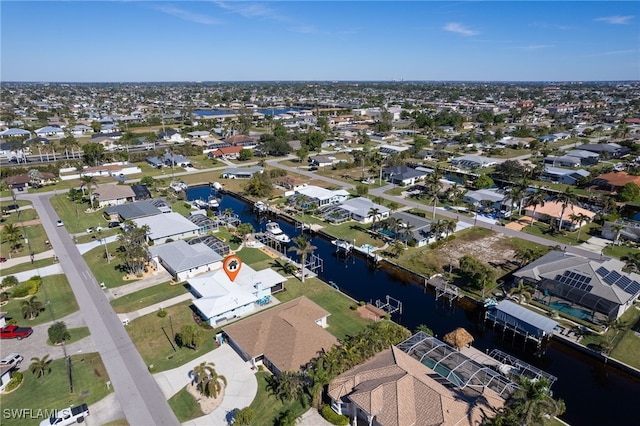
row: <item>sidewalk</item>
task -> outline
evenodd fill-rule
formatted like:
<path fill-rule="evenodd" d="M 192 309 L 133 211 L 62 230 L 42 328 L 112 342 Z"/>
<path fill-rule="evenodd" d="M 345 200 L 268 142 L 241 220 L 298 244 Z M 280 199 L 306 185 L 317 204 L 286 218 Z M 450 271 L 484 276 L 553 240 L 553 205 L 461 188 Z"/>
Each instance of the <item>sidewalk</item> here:
<path fill-rule="evenodd" d="M 139 317 L 155 312 L 159 311 L 161 308 L 165 308 L 182 302 L 188 300 L 192 300 L 194 296 L 190 293 L 186 293 L 181 295 L 146 307 L 135 311 L 124 314 L 118 314 L 118 316 L 123 322 L 127 321 L 131 321 Z"/>
<path fill-rule="evenodd" d="M 59 263 L 31 270 L 10 274 L 17 278 L 19 282 L 23 282 L 36 275 L 42 276 L 49 276 L 54 275 L 63 274 L 63 270 Z M 5 276 L 0 276 L 1 281 Z"/>
<path fill-rule="evenodd" d="M 105 290 L 105 292 L 110 301 L 127 295 L 143 289 L 164 283 L 171 280 L 173 278 L 162 266 L 160 271 L 157 271 L 155 275 L 136 281 L 132 283 Z"/>
<path fill-rule="evenodd" d="M 238 354 L 226 343 L 218 348 L 178 368 L 155 374 L 154 376 L 164 395 L 168 399 L 174 395 L 190 382 L 189 372 L 196 366 L 203 362 L 213 362 L 217 372 L 227 378 L 227 385 L 224 391 L 224 397 L 221 403 L 212 413 L 184 423 L 187 426 L 197 426 L 226 425 L 228 412 L 249 406 L 255 397 L 258 387 L 255 375 L 249 364 L 242 360 Z"/>

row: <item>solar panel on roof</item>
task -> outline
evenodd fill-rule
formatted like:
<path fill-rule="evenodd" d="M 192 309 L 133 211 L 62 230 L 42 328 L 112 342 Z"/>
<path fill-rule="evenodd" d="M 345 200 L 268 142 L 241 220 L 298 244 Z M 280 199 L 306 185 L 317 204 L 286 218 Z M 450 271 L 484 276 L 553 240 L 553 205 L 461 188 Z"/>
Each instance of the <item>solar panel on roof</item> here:
<path fill-rule="evenodd" d="M 617 281 L 616 281 L 615 285 L 623 289 L 625 288 L 632 283 L 632 280 L 629 278 L 625 276 L 623 276 Z"/>
<path fill-rule="evenodd" d="M 611 271 L 607 276 L 603 277 L 604 281 L 608 284 L 611 285 L 615 283 L 616 281 L 622 277 L 623 276 L 616 271 Z"/>
<path fill-rule="evenodd" d="M 640 293 L 640 283 L 634 281 L 624 289 L 625 292 L 631 295 L 636 295 L 639 291 Z"/>
<path fill-rule="evenodd" d="M 605 267 L 601 267 L 597 269 L 596 272 L 597 273 L 602 276 L 604 276 L 608 274 L 610 272 Z"/>
<path fill-rule="evenodd" d="M 585 289 L 586 292 L 592 292 L 590 291 L 594 288 L 593 287 L 592 285 L 588 285 Z"/>
<path fill-rule="evenodd" d="M 576 277 L 576 273 L 572 272 L 569 272 L 568 275 L 570 278 L 574 278 Z"/>

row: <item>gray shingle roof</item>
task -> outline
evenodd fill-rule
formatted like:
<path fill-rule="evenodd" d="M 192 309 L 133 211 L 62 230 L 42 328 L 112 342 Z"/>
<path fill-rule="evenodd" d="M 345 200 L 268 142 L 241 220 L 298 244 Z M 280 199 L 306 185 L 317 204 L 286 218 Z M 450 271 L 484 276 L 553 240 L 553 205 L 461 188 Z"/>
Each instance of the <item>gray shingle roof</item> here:
<path fill-rule="evenodd" d="M 185 240 L 180 240 L 169 243 L 150 247 L 149 251 L 153 257 L 160 257 L 162 261 L 168 265 L 177 273 L 220 261 L 222 261 L 222 257 L 203 243 L 189 245 Z"/>

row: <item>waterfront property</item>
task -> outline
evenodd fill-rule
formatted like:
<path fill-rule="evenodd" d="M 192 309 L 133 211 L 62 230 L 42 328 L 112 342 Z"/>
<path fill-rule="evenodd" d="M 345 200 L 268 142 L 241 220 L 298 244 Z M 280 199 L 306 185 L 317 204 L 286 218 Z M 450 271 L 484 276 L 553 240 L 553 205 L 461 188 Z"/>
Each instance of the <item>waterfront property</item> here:
<path fill-rule="evenodd" d="M 228 179 L 247 179 L 251 178 L 254 174 L 263 172 L 265 168 L 258 166 L 251 167 L 239 168 L 232 167 L 224 169 L 223 174 L 222 172 L 222 177 Z"/>
<path fill-rule="evenodd" d="M 263 305 L 270 303 L 271 295 L 283 290 L 286 279 L 276 272 L 268 268 L 260 271 L 256 271 L 248 265 L 244 264 L 233 282 L 227 275 L 226 272 L 221 269 L 202 275 L 188 279 L 190 290 L 196 298 L 194 305 L 202 318 L 214 326 L 225 323 L 233 319 L 247 315 L 255 310 L 256 304 Z"/>
<path fill-rule="evenodd" d="M 397 347 L 393 346 L 391 348 L 379 353 L 364 363 L 345 372 L 330 382 L 328 389 L 332 409 L 339 414 L 349 416 L 355 425 L 358 420 L 370 425 L 388 426 L 405 425 L 473 425 L 485 423 L 487 419 L 494 417 L 504 405 L 504 399 L 494 392 L 486 392 L 443 384 L 429 367 Z"/>
<path fill-rule="evenodd" d="M 524 213 L 527 216 L 532 216 L 536 219 L 546 222 L 550 222 L 552 221 L 559 224 L 560 218 L 563 208 L 563 203 L 556 201 L 547 201 L 544 205 L 532 206 L 525 208 Z M 596 213 L 586 209 L 576 206 L 570 205 L 565 209 L 563 218 L 563 229 L 574 231 L 585 225 L 595 217 Z M 579 215 L 581 214 L 589 219 L 581 222 L 571 220 L 571 215 Z M 535 206 L 535 216 L 534 213 L 534 208 Z"/>
<path fill-rule="evenodd" d="M 325 329 L 328 325 L 327 318 L 330 313 L 313 302 L 303 296 L 222 328 L 226 338 L 231 345 L 244 359 L 251 362 L 255 366 L 263 364 L 275 375 L 285 371 L 297 371 L 323 351 L 329 351 L 333 346 L 338 344 L 338 340 Z"/>
<path fill-rule="evenodd" d="M 339 204 L 347 200 L 350 195 L 346 190 L 331 190 L 311 185 L 302 188 L 296 189 L 293 196 L 296 202 L 302 198 L 308 206 L 313 205 L 320 207 L 331 205 Z"/>
<path fill-rule="evenodd" d="M 619 318 L 624 312 L 632 306 L 640 294 L 640 275 L 635 273 L 627 273 L 622 271 L 625 263 L 616 259 L 590 259 L 560 251 L 552 251 L 514 273 L 514 277 L 537 289 L 540 300 L 544 301 L 548 298 L 547 303 L 551 303 L 551 297 L 570 303 L 591 313 L 591 320 L 596 322 Z"/>
<path fill-rule="evenodd" d="M 484 317 L 495 326 L 501 327 L 503 332 L 510 331 L 515 334 L 523 336 L 527 340 L 535 341 L 539 350 L 543 344 L 551 338 L 554 330 L 558 326 L 557 322 L 545 316 L 541 315 L 515 303 L 507 300 L 503 300 L 498 305 L 489 305 Z"/>
<path fill-rule="evenodd" d="M 178 240 L 172 242 L 156 246 L 149 247 L 149 252 L 156 267 L 161 265 L 179 282 L 203 273 L 222 268 L 223 257 L 203 243 L 189 244 L 183 240 Z"/>
<path fill-rule="evenodd" d="M 93 201 L 97 201 L 100 208 L 123 204 L 127 202 L 131 202 L 135 200 L 135 194 L 131 187 L 127 185 L 110 185 L 106 184 L 97 186 L 92 193 Z"/>
<path fill-rule="evenodd" d="M 148 226 L 150 231 L 147 234 L 147 240 L 156 244 L 161 244 L 167 242 L 167 240 L 186 239 L 199 235 L 200 227 L 178 213 L 173 212 L 164 214 L 144 217 L 133 220 L 137 227 Z"/>
<path fill-rule="evenodd" d="M 112 219 L 120 221 L 132 220 L 144 217 L 152 216 L 164 213 L 172 212 L 171 206 L 161 199 L 154 199 L 152 200 L 145 200 L 113 206 L 105 208 L 105 214 L 109 215 Z"/>

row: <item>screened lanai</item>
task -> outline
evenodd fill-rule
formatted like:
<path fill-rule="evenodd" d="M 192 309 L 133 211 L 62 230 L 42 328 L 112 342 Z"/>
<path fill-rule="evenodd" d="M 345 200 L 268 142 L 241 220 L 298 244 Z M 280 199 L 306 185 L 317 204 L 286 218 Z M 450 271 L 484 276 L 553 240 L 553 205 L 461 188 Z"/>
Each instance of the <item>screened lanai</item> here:
<path fill-rule="evenodd" d="M 469 388 L 481 392 L 485 389 L 489 389 L 504 398 L 510 396 L 518 386 L 504 376 L 488 367 L 477 362 L 450 346 L 434 337 L 422 332 L 418 333 L 396 346 L 425 365 L 452 384 L 462 389 Z"/>

